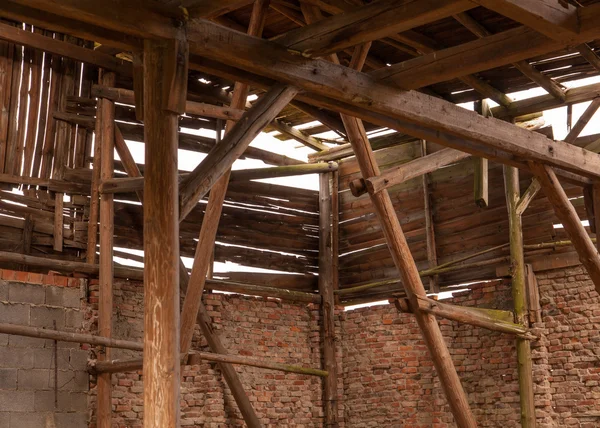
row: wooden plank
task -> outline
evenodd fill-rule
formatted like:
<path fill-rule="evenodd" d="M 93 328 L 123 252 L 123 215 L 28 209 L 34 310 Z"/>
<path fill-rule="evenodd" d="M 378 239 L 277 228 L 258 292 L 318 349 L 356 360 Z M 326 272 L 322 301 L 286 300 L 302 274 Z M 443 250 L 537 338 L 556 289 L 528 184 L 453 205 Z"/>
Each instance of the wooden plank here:
<path fill-rule="evenodd" d="M 273 38 L 279 43 L 291 50 L 296 51 L 307 57 L 318 57 L 337 52 L 346 48 L 382 38 L 388 35 L 411 29 L 464 11 L 474 7 L 471 2 L 460 0 L 416 1 L 406 0 L 381 0 L 362 7 L 354 11 L 334 16 L 289 32 Z"/>
<path fill-rule="evenodd" d="M 422 183 L 424 204 L 425 224 L 428 266 L 430 270 L 437 266 L 437 257 L 434 222 L 432 204 L 433 200 L 430 191 L 430 184 L 429 175 L 426 173 L 422 175 Z M 440 291 L 438 283 L 438 278 L 435 274 L 429 277 L 429 293 L 437 293 Z M 421 156 L 423 157 L 427 156 L 427 143 L 423 139 L 421 142 Z"/>
<path fill-rule="evenodd" d="M 600 252 L 600 239 L 597 238 L 600 233 L 600 185 L 596 184 L 592 184 L 592 198 L 594 214 L 594 218 L 590 219 L 590 223 L 593 220 L 596 232 L 596 247 Z"/>
<path fill-rule="evenodd" d="M 565 42 L 570 41 L 577 36 L 579 29 L 577 7 L 567 2 L 563 2 L 552 0 L 472 0 L 476 3 L 488 9 L 492 10 L 513 20 L 529 27 L 552 39 Z"/>
<path fill-rule="evenodd" d="M 212 150 L 202 162 L 182 181 L 180 189 L 181 198 L 180 219 L 184 219 L 198 202 L 228 170 L 236 159 L 240 156 L 253 140 L 279 113 L 294 97 L 298 91 L 295 87 L 279 84 L 263 95 L 232 129 L 226 135 L 222 142 Z"/>
<path fill-rule="evenodd" d="M 99 266 L 100 270 L 99 281 L 98 330 L 99 335 L 109 338 L 112 337 L 113 287 L 114 267 L 113 263 L 114 227 L 114 204 L 113 195 L 107 194 L 101 194 L 99 206 L 100 224 L 99 242 L 100 246 Z M 114 122 L 115 110 L 114 103 L 108 100 L 103 100 L 99 107 L 102 111 L 100 115 L 100 132 L 97 142 L 100 147 L 100 181 L 112 178 L 114 161 L 114 144 L 115 126 Z M 111 375 L 107 373 L 98 376 L 98 383 L 97 418 L 98 428 L 110 428 L 112 424 L 112 388 Z M 104 85 L 114 85 L 116 78 L 115 72 L 103 71 L 101 79 Z M 103 355 L 98 356 L 100 360 L 111 359 L 110 349 L 106 349 Z"/>
<path fill-rule="evenodd" d="M 379 175 L 366 179 L 365 182 L 367 188 L 370 193 L 376 193 L 393 186 L 402 183 L 411 179 L 436 170 L 444 166 L 457 162 L 470 156 L 470 154 L 447 148 L 431 154 L 413 160 L 393 168 L 389 168 Z"/>
<path fill-rule="evenodd" d="M 596 70 L 600 71 L 600 57 L 590 48 L 588 44 L 585 43 L 577 46 L 579 52 Z"/>
<path fill-rule="evenodd" d="M 540 294 L 537 280 L 532 264 L 526 264 L 525 267 L 526 272 L 525 277 L 525 283 L 527 295 L 527 299 L 529 314 L 529 321 L 530 325 L 536 323 L 542 322 L 542 311 L 540 301 Z"/>
<path fill-rule="evenodd" d="M 189 30 L 195 33 L 191 40 L 201 35 L 207 40 L 220 41 L 217 48 L 211 43 L 202 43 L 202 56 L 247 70 L 240 78 L 246 80 L 250 73 L 257 73 L 263 76 L 292 83 L 313 93 L 309 102 L 336 109 L 346 114 L 352 114 L 370 122 L 389 127 L 415 136 L 478 155 L 519 166 L 525 166 L 515 161 L 515 156 L 505 156 L 506 152 L 528 159 L 534 158 L 588 176 L 598 176 L 598 168 L 588 168 L 584 166 L 600 161 L 596 155 L 567 145 L 552 141 L 541 135 L 489 118 L 477 117 L 477 114 L 432 97 L 415 92 L 403 91 L 376 82 L 368 76 L 321 60 L 308 60 L 296 57 L 281 47 L 263 40 L 249 37 L 200 20 Z M 551 144 L 554 156 L 548 156 L 548 148 Z M 259 62 L 255 61 L 257 54 L 265 60 Z M 352 91 L 347 90 L 349 84 L 353 87 Z M 470 141 L 476 141 L 477 145 L 471 145 Z M 196 51 L 196 47 L 191 46 L 191 51 Z M 482 150 L 490 150 L 483 155 Z"/>
<path fill-rule="evenodd" d="M 57 193 L 55 198 L 54 219 L 54 239 L 53 248 L 55 251 L 62 252 L 63 250 L 64 224 L 64 214 L 63 210 L 64 197 L 64 193 Z"/>
<path fill-rule="evenodd" d="M 324 383 L 324 392 L 325 426 L 339 427 L 338 402 L 338 374 L 336 354 L 335 323 L 334 311 L 335 307 L 333 288 L 333 264 L 332 241 L 331 203 L 330 174 L 322 173 L 319 177 L 319 265 L 318 287 L 322 300 L 320 308 L 322 317 L 321 319 L 323 367 L 329 374 Z"/>
<path fill-rule="evenodd" d="M 11 41 L 17 44 L 25 46 L 64 57 L 90 64 L 110 70 L 115 71 L 129 77 L 132 73 L 130 64 L 113 56 L 107 55 L 92 49 L 89 49 L 46 36 L 28 31 L 5 24 L 0 23 L 0 39 Z"/>
<path fill-rule="evenodd" d="M 540 182 L 541 188 L 552 205 L 557 216 L 563 225 L 565 230 L 569 235 L 578 254 L 581 262 L 586 268 L 597 290 L 600 290 L 600 257 L 597 250 L 582 224 L 573 206 L 569 200 L 558 180 L 553 170 L 548 166 L 536 163 L 531 163 L 530 168 Z"/>
<path fill-rule="evenodd" d="M 520 198 L 518 169 L 505 166 L 504 173 L 506 200 L 509 217 L 512 288 L 512 293 L 516 323 L 525 326 L 529 325 L 527 300 L 526 279 L 523 245 L 522 220 L 516 209 Z M 533 371 L 530 342 L 521 338 L 517 338 L 517 352 L 521 418 L 521 426 L 526 427 L 536 427 L 535 404 L 533 386 Z"/>
<path fill-rule="evenodd" d="M 271 124 L 272 127 L 285 134 L 293 138 L 293 139 L 310 148 L 317 151 L 321 151 L 329 148 L 317 139 L 293 127 L 286 124 L 279 120 L 275 119 Z"/>
<path fill-rule="evenodd" d="M 593 99 L 586 109 L 579 118 L 575 124 L 564 139 L 565 142 L 573 144 L 577 138 L 582 131 L 592 118 L 596 112 L 600 107 L 600 97 Z"/>
<path fill-rule="evenodd" d="M 144 222 L 144 250 L 145 258 L 144 281 L 145 290 L 144 307 L 144 426 L 151 428 L 174 428 L 179 426 L 180 417 L 179 310 L 179 228 L 178 221 L 177 142 L 178 116 L 164 110 L 164 96 L 162 82 L 164 67 L 163 58 L 167 55 L 168 43 L 146 40 L 144 44 L 144 69 L 145 169 L 145 183 L 144 218 L 149 220 Z"/>

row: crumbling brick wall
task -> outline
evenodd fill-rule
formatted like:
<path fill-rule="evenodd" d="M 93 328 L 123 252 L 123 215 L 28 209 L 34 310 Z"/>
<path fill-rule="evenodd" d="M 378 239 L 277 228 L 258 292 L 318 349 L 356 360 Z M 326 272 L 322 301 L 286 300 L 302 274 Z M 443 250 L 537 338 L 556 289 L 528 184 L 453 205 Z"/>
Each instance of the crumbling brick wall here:
<path fill-rule="evenodd" d="M 51 340 L 0 334 L 0 428 L 84 428 L 87 424 L 89 378 L 86 368 L 89 352 L 77 343 L 56 342 L 57 365 L 55 359 L 55 342 Z M 69 331 L 81 331 L 84 324 L 85 280 L 52 275 L 44 275 L 0 269 L 0 322 Z M 55 394 L 55 368 L 57 379 L 57 389 Z"/>
<path fill-rule="evenodd" d="M 348 427 L 455 427 L 419 329 L 411 314 L 399 314 L 393 306 L 387 305 L 337 313 L 338 359 L 340 367 L 340 412 L 342 424 Z M 540 339 L 532 342 L 538 427 L 595 427 L 600 425 L 600 333 L 600 298 L 582 267 L 537 273 L 542 309 L 542 322 L 534 325 L 534 332 Z M 53 341 L 0 334 L 0 427 L 94 427 L 95 397 L 94 379 L 85 372 L 87 358 L 95 356 L 96 349 L 58 342 L 59 408 L 54 409 L 54 378 Z M 286 304 L 270 299 L 218 294 L 206 295 L 205 304 L 225 347 L 235 354 L 314 367 L 320 367 L 319 307 L 315 305 Z M 513 336 L 443 320 L 440 326 L 480 427 L 520 427 L 516 355 Z M 97 333 L 98 282 L 78 279 L 0 270 L 0 322 L 37 326 L 63 330 Z M 264 426 L 322 427 L 323 421 L 320 378 L 235 366 Z M 182 426 L 226 427 L 243 425 L 241 416 L 216 364 L 198 361 L 182 368 Z M 115 281 L 114 336 L 141 342 L 143 333 L 143 288 L 139 282 Z M 139 428 L 143 427 L 143 381 L 141 372 L 113 375 L 114 424 L 119 427 Z M 470 291 L 458 293 L 449 303 L 509 310 L 512 305 L 509 281 L 498 281 L 473 285 Z M 115 350 L 112 358 L 138 357 L 138 352 Z M 195 349 L 208 350 L 198 330 L 193 340 Z"/>
<path fill-rule="evenodd" d="M 270 299 L 218 294 L 205 295 L 205 305 L 213 321 L 214 327 L 226 349 L 232 353 L 265 360 L 312 367 L 320 367 L 318 308 L 312 306 L 289 304 Z M 234 365 L 256 412 L 264 426 L 294 426 L 313 427 L 322 426 L 321 379 L 316 377 L 272 371 L 253 367 Z M 209 427 L 246 426 L 217 364 L 203 361 L 195 361 L 194 365 L 182 366 L 181 410 L 182 426 L 204 426 Z M 115 281 L 114 291 L 115 295 L 114 325 L 115 337 L 142 341 L 143 323 L 143 291 L 141 283 L 130 281 Z M 120 427 L 142 427 L 143 409 L 143 382 L 142 371 L 113 375 L 113 422 Z M 193 342 L 193 349 L 210 352 L 197 326 Z M 90 299 L 93 312 L 97 305 L 98 288 L 97 281 L 90 281 Z M 128 351 L 114 351 L 113 358 L 139 357 L 139 353 Z M 92 384 L 92 418 L 90 427 L 94 427 L 95 409 L 95 390 Z"/>

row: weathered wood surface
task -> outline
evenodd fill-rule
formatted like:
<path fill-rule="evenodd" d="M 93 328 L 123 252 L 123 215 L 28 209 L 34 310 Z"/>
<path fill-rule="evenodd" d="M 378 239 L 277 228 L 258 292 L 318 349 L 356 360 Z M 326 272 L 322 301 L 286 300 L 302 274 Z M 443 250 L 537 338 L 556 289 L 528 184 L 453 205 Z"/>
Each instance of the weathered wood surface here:
<path fill-rule="evenodd" d="M 179 246 L 177 156 L 177 115 L 164 109 L 166 101 L 163 86 L 168 44 L 163 42 L 144 41 L 144 87 L 145 151 L 144 240 L 145 265 L 144 272 L 144 404 L 144 425 L 153 428 L 174 428 L 179 426 L 180 417 L 179 310 Z"/>

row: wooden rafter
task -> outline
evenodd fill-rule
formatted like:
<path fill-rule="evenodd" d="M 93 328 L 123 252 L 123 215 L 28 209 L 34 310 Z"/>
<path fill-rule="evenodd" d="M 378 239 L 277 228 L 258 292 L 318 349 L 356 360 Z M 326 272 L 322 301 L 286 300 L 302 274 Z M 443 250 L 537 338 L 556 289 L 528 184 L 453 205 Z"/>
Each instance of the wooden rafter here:
<path fill-rule="evenodd" d="M 392 86 L 377 82 L 369 76 L 320 60 L 308 60 L 294 56 L 284 48 L 271 42 L 248 37 L 202 20 L 195 25 L 193 38 L 202 37 L 221 41 L 217 44 L 203 43 L 202 48 L 203 55 L 232 66 L 246 69 L 245 77 L 240 73 L 240 79 L 247 79 L 252 77 L 248 72 L 293 84 L 312 92 L 312 96 L 301 99 L 329 108 L 336 109 L 374 123 L 467 152 L 521 167 L 527 167 L 522 163 L 517 162 L 514 155 L 527 159 L 537 159 L 585 176 L 598 176 L 598 169 L 590 165 L 600 162 L 598 156 L 563 143 L 551 141 L 542 135 L 525 130 L 495 119 L 485 118 L 444 101 L 419 93 L 397 89 Z M 552 146 L 553 157 L 548 155 L 548 145 Z M 263 57 L 264 61 L 255 62 L 257 55 Z M 253 81 L 260 84 L 260 78 Z M 342 82 L 339 76 L 345 76 Z M 472 146 L 471 141 L 478 143 Z"/>
<path fill-rule="evenodd" d="M 531 28 L 552 39 L 560 41 L 568 41 L 576 37 L 579 31 L 577 8 L 568 2 L 564 1 L 550 0 L 472 0 L 476 3 L 500 14 L 506 16 Z"/>
<path fill-rule="evenodd" d="M 514 63 L 513 64 L 519 71 L 546 90 L 555 97 L 564 101 L 565 97 L 565 91 L 557 82 L 541 73 L 532 65 L 526 61 L 522 60 Z M 492 35 L 489 31 L 479 23 L 472 18 L 467 12 L 463 12 L 454 16 L 456 20 L 468 29 L 474 34 L 481 38 Z"/>
<path fill-rule="evenodd" d="M 319 21 L 276 37 L 276 41 L 292 50 L 300 52 L 303 56 L 318 57 L 337 52 L 345 48 L 371 41 L 396 33 L 404 31 L 470 9 L 474 6 L 471 2 L 462 0 L 415 1 L 403 0 L 383 0 L 366 5 L 353 11 Z"/>
<path fill-rule="evenodd" d="M 579 14 L 581 30 L 573 42 L 561 42 L 555 41 L 527 27 L 519 27 L 443 50 L 421 57 L 395 64 L 382 70 L 378 70 L 371 73 L 375 77 L 396 83 L 407 89 L 413 89 L 452 79 L 469 74 L 501 66 L 561 49 L 573 43 L 581 43 L 596 39 L 600 36 L 600 29 L 591 23 L 597 22 L 600 11 L 600 4 L 595 4 L 579 10 L 586 11 Z"/>

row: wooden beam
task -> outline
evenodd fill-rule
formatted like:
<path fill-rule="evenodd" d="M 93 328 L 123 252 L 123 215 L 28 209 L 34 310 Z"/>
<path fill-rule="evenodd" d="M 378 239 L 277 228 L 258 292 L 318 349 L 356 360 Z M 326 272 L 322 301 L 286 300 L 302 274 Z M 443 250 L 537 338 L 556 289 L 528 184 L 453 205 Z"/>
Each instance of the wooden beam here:
<path fill-rule="evenodd" d="M 17 335 L 28 337 L 54 340 L 73 343 L 81 343 L 106 347 L 141 351 L 143 350 L 143 344 L 138 342 L 103 337 L 94 335 L 60 331 L 51 329 L 27 326 L 5 323 L 0 323 L 0 333 L 4 334 Z"/>
<path fill-rule="evenodd" d="M 52 5 L 48 4 L 49 8 L 42 10 L 38 9 L 36 4 L 29 5 L 17 1 L 5 0 L 0 5 L 0 15 L 6 18 L 19 22 L 25 22 L 32 25 L 65 34 L 68 34 L 79 37 L 85 40 L 91 40 L 117 48 L 121 51 L 142 50 L 142 43 L 141 39 L 124 34 L 118 31 L 109 30 L 98 24 L 101 20 L 96 22 L 90 21 L 84 22 L 73 16 L 67 17 L 63 16 L 60 11 L 52 9 Z"/>
<path fill-rule="evenodd" d="M 100 52 L 39 34 L 28 31 L 9 25 L 0 23 L 0 39 L 8 40 L 17 44 L 29 47 L 72 59 L 113 71 L 126 76 L 130 76 L 132 71 L 130 64 L 113 56 L 108 55 Z"/>
<path fill-rule="evenodd" d="M 319 174 L 337 171 L 338 167 L 337 163 L 331 162 L 327 163 L 320 163 L 300 165 L 287 166 L 266 168 L 248 169 L 232 171 L 230 178 L 230 182 L 241 181 L 245 181 L 259 179 L 294 176 L 310 174 Z"/>
<path fill-rule="evenodd" d="M 569 41 L 576 37 L 579 32 L 578 16 L 576 7 L 568 2 L 564 1 L 550 0 L 473 0 L 475 3 L 527 26 L 550 38 L 559 41 Z"/>
<path fill-rule="evenodd" d="M 416 2 L 408 0 L 381 0 L 362 7 L 354 11 L 337 15 L 275 37 L 276 41 L 291 50 L 296 51 L 307 57 L 318 57 L 333 53 L 363 43 L 379 39 L 386 36 L 420 26 L 452 15 L 473 8 L 474 4 L 463 0 L 454 0 L 424 1 Z"/>
<path fill-rule="evenodd" d="M 529 326 L 527 299 L 526 278 L 523 244 L 522 223 L 521 216 L 517 213 L 517 208 L 520 197 L 519 180 L 518 170 L 513 167 L 504 166 L 504 177 L 506 200 L 509 219 L 509 229 L 511 261 L 512 289 L 513 302 L 515 310 L 515 319 L 518 325 Z M 536 426 L 535 405 L 533 386 L 533 371 L 530 342 L 521 338 L 517 338 L 517 353 L 521 416 L 521 427 L 531 428 Z"/>
<path fill-rule="evenodd" d="M 319 177 L 319 265 L 318 286 L 322 301 L 320 308 L 322 317 L 321 319 L 323 367 L 329 374 L 324 383 L 324 391 L 325 427 L 339 427 L 338 402 L 338 374 L 336 354 L 335 325 L 335 305 L 333 289 L 333 270 L 332 235 L 330 174 L 322 173 Z"/>
<path fill-rule="evenodd" d="M 473 159 L 474 167 L 473 182 L 474 180 L 474 198 L 475 204 L 481 208 L 485 208 L 488 206 L 489 194 L 489 176 L 488 159 L 481 157 L 477 157 Z M 490 115 L 489 103 L 485 100 L 476 101 L 474 105 L 474 110 L 484 117 L 489 117 Z"/>
<path fill-rule="evenodd" d="M 142 187 L 143 185 L 143 177 L 128 147 L 118 126 L 119 125 L 115 125 L 115 148 L 125 171 L 130 178 L 142 179 Z M 143 203 L 143 188 L 135 190 L 140 202 Z M 102 184 L 106 183 L 105 179 Z"/>
<path fill-rule="evenodd" d="M 223 107 L 210 104 L 191 101 L 187 99 L 184 111 L 188 114 L 206 117 L 229 120 L 239 120 L 244 113 L 244 109 L 234 109 L 230 107 Z M 110 87 L 98 85 L 93 85 L 91 94 L 95 97 L 109 99 L 116 102 L 132 105 L 136 105 L 134 91 L 126 89 Z"/>
<path fill-rule="evenodd" d="M 575 37 L 567 41 L 555 41 L 527 27 L 519 27 L 443 50 L 417 58 L 405 61 L 371 73 L 374 77 L 398 84 L 407 89 L 412 89 L 450 80 L 466 75 L 516 62 L 561 49 L 568 46 L 593 40 L 600 36 L 600 30 L 591 23 L 597 20 L 600 11 L 600 5 L 592 5 L 581 9 L 579 15 L 581 30 Z"/>
<path fill-rule="evenodd" d="M 586 268 L 594 284 L 597 291 L 600 291 L 600 257 L 598 251 L 587 233 L 576 212 L 559 182 L 552 168 L 546 165 L 530 162 L 530 168 L 538 180 L 544 193 L 553 207 L 556 215 L 563 225 L 564 229 L 569 235 L 582 263 Z"/>
<path fill-rule="evenodd" d="M 275 119 L 271 124 L 272 128 L 273 127 L 282 133 L 289 136 L 295 140 L 308 147 L 317 151 L 321 151 L 329 148 L 317 139 L 293 127 L 286 124 L 279 120 Z"/>
<path fill-rule="evenodd" d="M 456 422 L 460 428 L 475 427 L 476 423 L 471 411 L 465 394 L 438 325 L 434 317 L 418 310 L 415 317 L 423 335 L 425 343 L 429 350 L 443 389 Z M 411 301 L 416 304 L 416 296 L 425 296 L 426 292 L 420 279 L 418 271 L 387 190 L 369 195 L 383 230 L 386 241 L 405 288 L 407 295 Z M 367 179 L 378 176 L 380 172 L 361 120 L 344 114 L 340 117 L 344 123 L 348 137 L 356 156 L 363 178 Z M 350 66 L 356 70 L 360 70 L 363 64 L 360 49 L 358 49 L 353 57 Z"/>
<path fill-rule="evenodd" d="M 145 260 L 144 277 L 145 294 L 144 303 L 144 425 L 149 428 L 174 428 L 179 426 L 180 411 L 179 316 L 179 256 L 178 187 L 177 177 L 178 115 L 164 110 L 165 101 L 162 83 L 165 65 L 163 60 L 167 55 L 168 43 L 146 40 L 144 44 L 144 136 L 145 144 L 144 247 Z"/>
<path fill-rule="evenodd" d="M 99 293 L 98 316 L 98 329 L 99 335 L 110 338 L 112 334 L 113 288 L 114 267 L 113 263 L 114 221 L 114 204 L 113 195 L 107 194 L 100 194 L 100 220 Z M 100 147 L 100 177 L 102 181 L 112 178 L 114 165 L 115 115 L 115 108 L 114 103 L 108 100 L 103 100 L 99 107 L 102 111 L 100 115 L 100 129 L 99 138 L 96 140 Z M 110 374 L 103 374 L 98 377 L 97 423 L 99 428 L 112 428 L 112 386 Z M 104 71 L 101 78 L 103 84 L 113 86 L 117 77 L 114 72 Z M 106 349 L 104 355 L 99 355 L 100 360 L 112 358 L 110 349 Z"/>
<path fill-rule="evenodd" d="M 592 186 L 592 200 L 594 215 L 593 221 L 595 226 L 596 234 L 596 247 L 600 252 L 600 239 L 598 239 L 600 232 L 600 185 L 595 182 Z"/>
<path fill-rule="evenodd" d="M 600 71 L 600 57 L 590 48 L 588 44 L 584 43 L 576 47 L 582 57 L 584 57 L 596 70 Z"/>
<path fill-rule="evenodd" d="M 434 221 L 432 205 L 432 200 L 430 192 L 430 184 L 429 175 L 426 173 L 422 175 L 422 183 L 424 202 L 425 225 L 428 265 L 428 269 L 434 269 L 437 265 L 437 256 Z M 438 277 L 435 275 L 429 276 L 429 293 L 439 293 Z M 426 157 L 427 155 L 427 143 L 425 140 L 421 140 L 421 158 Z"/>
<path fill-rule="evenodd" d="M 258 100 L 254 105 L 226 135 L 222 142 L 213 149 L 207 156 L 182 182 L 180 190 L 181 195 L 180 214 L 180 220 L 183 220 L 196 205 L 200 199 L 206 195 L 211 188 L 229 169 L 233 163 L 244 151 L 254 139 L 280 112 L 294 97 L 299 90 L 292 86 L 278 84 Z"/>
<path fill-rule="evenodd" d="M 374 123 L 467 152 L 521 167 L 525 165 L 516 161 L 515 157 L 531 160 L 539 160 L 587 176 L 598 176 L 598 167 L 589 167 L 600 162 L 598 155 L 583 151 L 569 145 L 551 141 L 542 135 L 518 128 L 513 125 L 492 119 L 479 117 L 474 113 L 438 99 L 412 91 L 405 91 L 377 82 L 369 76 L 320 60 L 308 60 L 296 57 L 281 47 L 266 41 L 248 37 L 204 21 L 197 21 L 193 27 L 193 38 L 202 37 L 209 42 L 202 44 L 202 55 L 216 61 L 220 61 L 246 70 L 245 75 L 240 74 L 240 79 L 247 79 L 250 73 L 256 73 L 268 78 L 284 81 L 311 92 L 310 101 L 316 105 L 336 109 L 346 114 L 352 114 Z M 256 54 L 265 60 L 260 62 L 255 61 Z M 219 42 L 218 50 L 210 41 Z M 191 47 L 192 52 L 201 47 Z M 549 156 L 550 145 L 553 155 Z M 353 91 L 348 91 L 349 84 Z"/>
<path fill-rule="evenodd" d="M 379 175 L 365 179 L 366 186 L 369 192 L 373 194 L 427 173 L 432 172 L 440 168 L 457 162 L 463 159 L 470 157 L 470 154 L 447 148 L 436 152 L 413 160 L 393 168 L 389 168 Z"/>
<path fill-rule="evenodd" d="M 253 0 L 202 0 L 198 1 L 187 1 L 183 3 L 187 9 L 190 18 L 204 18 L 209 19 L 221 16 L 252 3 Z"/>
<path fill-rule="evenodd" d="M 592 118 L 596 112 L 600 107 L 600 97 L 596 97 L 598 98 L 593 99 L 586 109 L 577 121 L 572 127 L 568 134 L 564 139 L 565 142 L 573 144 L 577 138 L 582 131 Z"/>
<path fill-rule="evenodd" d="M 539 72 L 535 67 L 524 60 L 513 63 L 513 66 L 526 76 L 543 88 L 554 97 L 564 101 L 565 97 L 565 92 L 562 86 L 547 76 Z M 489 36 L 493 34 L 472 18 L 467 12 L 463 12 L 454 16 L 454 18 L 474 34 L 481 38 Z"/>
<path fill-rule="evenodd" d="M 498 310 L 472 307 L 467 307 L 446 303 L 426 297 L 419 296 L 417 299 L 417 309 L 436 316 L 466 324 L 484 328 L 493 331 L 514 335 L 526 339 L 534 339 L 528 328 L 522 325 L 512 322 L 513 314 L 509 311 Z M 408 299 L 393 299 L 396 306 L 400 312 L 407 313 L 414 313 L 414 309 Z"/>
<path fill-rule="evenodd" d="M 539 181 L 535 177 L 529 186 L 519 199 L 515 209 L 518 215 L 522 215 L 525 211 L 531 202 L 535 197 L 538 193 L 541 188 Z"/>
<path fill-rule="evenodd" d="M 562 101 L 549 94 L 539 96 L 514 102 L 509 108 L 497 107 L 492 108 L 492 115 L 497 118 L 515 117 L 539 112 L 580 103 L 592 100 L 600 95 L 600 84 L 597 83 L 576 88 L 568 89 L 565 93 L 565 100 Z"/>
<path fill-rule="evenodd" d="M 328 371 L 288 364 L 285 364 L 267 361 L 256 358 L 251 358 L 238 355 L 224 354 L 219 354 L 208 352 L 191 351 L 188 360 L 182 358 L 182 364 L 194 365 L 203 360 L 213 362 L 243 365 L 290 373 L 294 373 L 309 376 L 328 377 Z M 93 374 L 106 373 L 112 373 L 142 370 L 143 364 L 143 359 L 132 359 L 130 360 L 94 361 L 88 362 L 88 371 Z"/>

